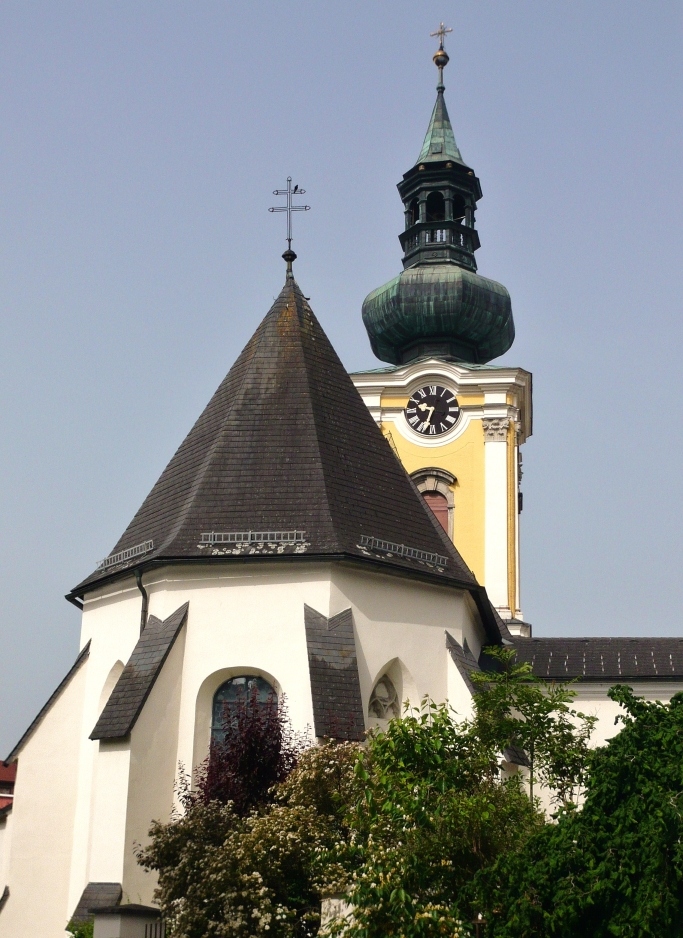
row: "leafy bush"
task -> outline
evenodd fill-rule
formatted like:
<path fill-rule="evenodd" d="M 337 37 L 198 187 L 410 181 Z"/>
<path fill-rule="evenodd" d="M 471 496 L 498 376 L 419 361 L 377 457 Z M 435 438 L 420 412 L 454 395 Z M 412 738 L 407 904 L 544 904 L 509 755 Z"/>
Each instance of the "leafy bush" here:
<path fill-rule="evenodd" d="M 310 743 L 306 735 L 293 733 L 289 719 L 284 694 L 279 700 L 274 696 L 264 704 L 258 701 L 258 692 L 255 686 L 249 696 L 237 701 L 224 716 L 221 738 L 212 740 L 209 756 L 196 773 L 194 794 L 190 795 L 187 785 L 183 793 L 185 798 L 196 798 L 207 804 L 215 800 L 225 803 L 231 802 L 235 813 L 245 816 L 253 808 L 268 801 L 272 787 L 285 779 L 295 766 L 300 754 Z"/>
<path fill-rule="evenodd" d="M 71 920 L 65 930 L 74 937 L 72 938 L 93 938 L 94 928 L 94 924 L 93 920 L 76 922 L 75 920 Z"/>
<path fill-rule="evenodd" d="M 269 801 L 245 816 L 237 812 L 231 802 L 209 801 L 186 794 L 183 813 L 173 818 L 170 824 L 153 824 L 150 845 L 138 855 L 143 867 L 159 872 L 158 900 L 167 919 L 169 932 L 176 938 L 204 938 L 208 936 L 292 938 L 316 935 L 320 924 L 320 902 L 327 878 L 335 889 L 345 886 L 344 871 L 331 864 L 323 870 L 319 857 L 334 850 L 344 835 L 343 815 L 354 780 L 353 768 L 359 748 L 354 744 L 326 744 L 300 753 L 297 766 L 283 783 L 269 793 Z"/>
<path fill-rule="evenodd" d="M 683 936 L 683 694 L 674 695 L 669 704 L 651 703 L 635 697 L 629 687 L 615 686 L 608 695 L 625 708 L 624 729 L 591 756 L 585 800 L 581 808 L 570 807 L 561 812 L 556 824 L 547 825 L 517 853 L 502 855 L 492 867 L 477 876 L 474 886 L 478 901 L 487 908 L 490 938 L 573 938 L 578 934 L 590 938 L 639 938 Z"/>

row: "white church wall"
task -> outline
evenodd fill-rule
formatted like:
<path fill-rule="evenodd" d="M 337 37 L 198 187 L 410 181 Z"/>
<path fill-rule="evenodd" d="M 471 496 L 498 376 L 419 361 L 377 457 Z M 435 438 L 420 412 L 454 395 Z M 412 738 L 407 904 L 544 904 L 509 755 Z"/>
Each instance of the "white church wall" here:
<path fill-rule="evenodd" d="M 127 791 L 127 810 L 123 851 L 123 873 L 122 877 L 123 901 L 148 905 L 152 904 L 157 878 L 140 867 L 135 856 L 136 844 L 147 844 L 151 819 L 168 821 L 173 806 L 173 790 L 177 769 L 178 730 L 186 633 L 182 628 L 131 734 L 130 753 L 130 768 Z"/>
<path fill-rule="evenodd" d="M 481 642 L 480 627 L 474 618 L 462 592 L 398 576 L 375 574 L 339 566 L 333 572 L 330 614 L 334 615 L 346 608 L 352 607 L 357 638 L 358 663 L 361 688 L 366 716 L 370 695 L 375 683 L 393 659 L 398 659 L 409 671 L 413 684 L 410 702 L 417 705 L 425 694 L 440 702 L 448 698 L 446 628 L 461 642 L 465 633 L 476 648 Z"/>
<path fill-rule="evenodd" d="M 20 752 L 12 816 L 12 839 L 7 878 L 11 896 L 0 914 L 0 937 L 9 938 L 63 938 L 65 926 L 71 911 L 68 905 L 70 868 L 73 843 L 73 828 L 76 809 L 79 743 L 76 728 L 80 726 L 88 665 L 87 661 L 76 673 Z"/>
<path fill-rule="evenodd" d="M 186 601 L 190 603 L 184 656 L 178 739 L 177 761 L 188 769 L 203 761 L 208 752 L 212 696 L 224 678 L 240 674 L 261 673 L 286 695 L 288 708 L 293 727 L 298 730 L 312 729 L 313 720 L 304 619 L 304 603 L 329 616 L 330 573 L 328 565 L 293 566 L 246 565 L 238 567 L 170 569 L 150 581 L 150 612 L 163 619 Z"/>
<path fill-rule="evenodd" d="M 456 720 L 461 721 L 469 719 L 473 716 L 474 711 L 472 694 L 451 656 L 448 653 L 447 662 L 447 697 L 449 705 L 454 712 Z"/>
<path fill-rule="evenodd" d="M 625 712 L 619 705 L 606 696 L 608 691 L 615 683 L 579 682 L 572 685 L 572 689 L 577 695 L 573 704 L 574 709 L 598 718 L 592 739 L 592 745 L 597 747 L 618 734 L 624 723 L 615 723 L 615 718 Z M 623 683 L 632 687 L 635 695 L 650 701 L 668 702 L 674 694 L 683 691 L 683 682 L 635 682 L 624 681 Z"/>
<path fill-rule="evenodd" d="M 9 864 L 11 845 L 12 819 L 12 813 L 11 811 L 0 819 L 0 896 L 2 896 L 5 888 L 8 884 L 9 870 Z"/>
<path fill-rule="evenodd" d="M 81 647 L 91 640 L 84 700 L 78 724 L 80 749 L 77 788 L 77 803 L 73 834 L 73 849 L 70 873 L 69 910 L 74 910 L 87 883 L 92 880 L 90 865 L 94 803 L 94 782 L 100 744 L 88 739 L 113 688 L 113 678 L 121 662 L 127 662 L 139 637 L 142 597 L 132 578 L 88 594 L 85 599 L 81 628 Z"/>
<path fill-rule="evenodd" d="M 130 740 L 100 740 L 97 757 L 93 793 L 93 803 L 90 852 L 87 882 L 122 882 L 130 766 Z"/>

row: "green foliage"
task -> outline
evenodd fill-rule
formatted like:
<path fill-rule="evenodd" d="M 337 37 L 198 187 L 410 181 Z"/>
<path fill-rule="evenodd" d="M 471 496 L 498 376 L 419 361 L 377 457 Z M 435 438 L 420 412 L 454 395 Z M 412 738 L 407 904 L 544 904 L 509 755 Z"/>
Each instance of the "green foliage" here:
<path fill-rule="evenodd" d="M 472 877 L 511 845 L 510 831 L 515 831 L 515 842 L 520 844 L 544 823 L 516 778 L 500 778 L 495 751 L 477 735 L 472 725 L 456 723 L 449 709 L 425 700 L 423 706 L 388 724 L 387 732 L 372 735 L 355 768 L 360 789 L 346 816 L 351 838 L 343 848 L 342 864 L 354 871 L 348 900 L 353 904 L 353 922 L 333 925 L 331 932 L 343 930 L 347 938 L 383 938 L 387 936 L 458 936 L 470 932 L 461 922 L 472 919 L 472 909 L 461 901 L 462 890 Z"/>
<path fill-rule="evenodd" d="M 565 802 L 583 777 L 589 721 L 570 710 L 571 691 L 532 680 L 527 666 L 515 666 L 510 651 L 493 652 L 499 670 L 485 675 L 475 700 L 475 719 L 458 723 L 448 708 L 429 701 L 388 724 L 385 732 L 371 733 L 365 746 L 329 743 L 294 753 L 287 778 L 259 794 L 256 806 L 249 810 L 249 798 L 225 800 L 225 791 L 243 791 L 232 762 L 214 778 L 201 773 L 196 791 L 181 791 L 182 811 L 167 824 L 154 824 L 150 844 L 138 857 L 145 868 L 159 872 L 158 898 L 173 938 L 311 938 L 319 930 L 321 898 L 344 893 L 353 905 L 353 920 L 328 924 L 329 934 L 344 932 L 348 938 L 451 938 L 472 934 L 468 923 L 483 906 L 479 893 L 470 888 L 474 879 L 512 851 L 519 851 L 543 829 L 545 819 L 517 776 L 507 777 L 499 770 L 500 753 L 510 742 L 534 749 L 536 772 L 544 782 L 555 780 Z M 264 768 L 253 757 L 253 725 L 247 720 L 233 748 L 248 755 L 249 777 L 265 778 L 273 759 Z"/>
<path fill-rule="evenodd" d="M 139 860 L 145 868 L 159 872 L 158 899 L 173 938 L 252 938 L 257 935 L 272 938 L 306 938 L 317 933 L 320 921 L 321 882 L 319 856 L 335 849 L 343 831 L 343 815 L 354 780 L 353 769 L 358 748 L 352 744 L 329 744 L 304 751 L 295 770 L 275 791 L 275 802 L 241 817 L 230 803 L 185 798 L 185 813 L 174 817 L 169 824 L 154 823 L 149 847 L 139 852 Z M 340 888 L 344 873 L 331 866 L 327 873 L 333 888 Z"/>
<path fill-rule="evenodd" d="M 520 853 L 503 855 L 490 869 L 479 874 L 474 884 L 481 903 L 488 906 L 489 938 L 571 938 L 579 934 L 587 938 L 639 938 L 683 936 L 683 694 L 675 695 L 669 704 L 649 703 L 635 697 L 629 687 L 616 686 L 608 694 L 625 708 L 624 729 L 592 755 L 585 799 L 581 809 L 571 808 L 561 812 L 556 825 L 548 825 L 528 842 Z"/>
<path fill-rule="evenodd" d="M 72 938 L 93 938 L 94 926 L 93 920 L 77 922 L 75 920 L 71 920 L 65 930 L 74 937 Z"/>
<path fill-rule="evenodd" d="M 574 710 L 569 706 L 576 694 L 567 685 L 544 681 L 533 675 L 529 663 L 516 664 L 514 648 L 492 647 L 484 649 L 492 668 L 484 672 L 474 672 L 471 676 L 479 690 L 474 699 L 476 714 L 474 732 L 482 742 L 502 752 L 511 745 L 521 747 L 527 754 L 530 764 L 530 794 L 533 799 L 535 782 L 539 782 L 554 794 L 554 800 L 562 805 L 577 799 L 585 782 L 589 753 L 589 742 L 596 719 Z"/>

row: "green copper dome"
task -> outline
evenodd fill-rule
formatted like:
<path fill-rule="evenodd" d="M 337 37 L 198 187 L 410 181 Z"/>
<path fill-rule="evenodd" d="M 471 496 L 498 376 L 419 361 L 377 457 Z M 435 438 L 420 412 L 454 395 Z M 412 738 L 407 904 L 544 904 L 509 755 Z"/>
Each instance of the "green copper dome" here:
<path fill-rule="evenodd" d="M 373 351 L 378 358 L 393 364 L 401 364 L 426 355 L 483 365 L 511 348 L 515 333 L 509 293 L 501 284 L 478 275 L 475 254 L 480 245 L 475 223 L 476 204 L 482 196 L 480 183 L 473 170 L 465 164 L 455 140 L 444 97 L 443 71 L 448 59 L 442 42 L 433 60 L 439 70 L 436 101 L 418 161 L 404 175 L 398 187 L 404 208 L 405 226 L 399 237 L 404 252 L 402 273 L 367 296 L 363 304 L 362 315 Z"/>
<path fill-rule="evenodd" d="M 509 293 L 503 285 L 454 264 L 410 267 L 383 286 L 370 293 L 363 303 L 362 316 L 375 355 L 384 361 L 397 365 L 425 355 L 473 363 L 485 363 L 501 355 L 511 347 L 515 334 Z"/>

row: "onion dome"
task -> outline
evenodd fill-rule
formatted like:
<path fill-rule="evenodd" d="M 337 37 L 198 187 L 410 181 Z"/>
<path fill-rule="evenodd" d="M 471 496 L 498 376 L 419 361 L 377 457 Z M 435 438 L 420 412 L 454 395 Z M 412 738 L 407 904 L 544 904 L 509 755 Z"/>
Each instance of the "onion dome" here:
<path fill-rule="evenodd" d="M 510 298 L 505 286 L 478 275 L 474 254 L 480 244 L 474 221 L 476 204 L 482 196 L 479 180 L 465 163 L 455 140 L 444 97 L 443 69 L 449 60 L 442 42 L 433 59 L 439 70 L 436 101 L 418 160 L 397 185 L 405 210 L 405 230 L 398 236 L 404 252 L 402 273 L 368 295 L 363 304 L 362 315 L 373 351 L 378 358 L 393 364 L 401 364 L 425 356 L 472 363 L 485 363 L 501 355 L 511 347 L 515 334 Z"/>

